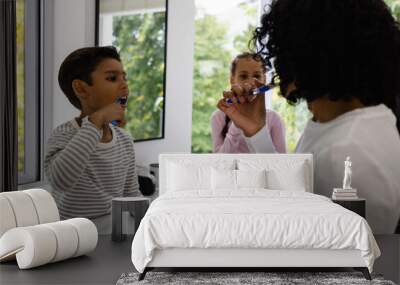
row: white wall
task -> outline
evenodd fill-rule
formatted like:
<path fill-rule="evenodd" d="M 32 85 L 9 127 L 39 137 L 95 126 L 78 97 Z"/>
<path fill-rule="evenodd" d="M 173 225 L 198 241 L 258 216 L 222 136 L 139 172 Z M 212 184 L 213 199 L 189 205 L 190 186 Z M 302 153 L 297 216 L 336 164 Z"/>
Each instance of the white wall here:
<path fill-rule="evenodd" d="M 135 143 L 136 159 L 138 164 L 147 165 L 152 162 L 158 162 L 158 153 L 167 152 L 191 152 L 192 104 L 192 99 L 194 23 L 195 9 L 193 0 L 169 0 L 167 42 L 167 65 L 165 115 L 165 139 L 159 140 Z M 72 51 L 81 47 L 94 45 L 95 25 L 95 0 L 54 0 L 54 52 L 53 121 L 53 128 L 66 121 L 78 115 L 78 111 L 70 104 L 59 88 L 57 79 L 58 69 L 63 59 Z"/>
<path fill-rule="evenodd" d="M 195 11 L 194 0 L 169 0 L 168 15 L 167 48 L 167 63 L 165 115 L 165 139 L 146 142 L 142 142 L 136 143 L 135 147 L 138 164 L 148 165 L 151 162 L 157 162 L 159 154 L 163 152 L 191 152 L 192 112 L 193 59 L 194 41 L 194 23 Z"/>
<path fill-rule="evenodd" d="M 54 46 L 54 56 L 53 95 L 53 128 L 65 122 L 78 115 L 79 111 L 71 105 L 59 87 L 57 78 L 59 68 L 63 60 L 69 53 L 78 48 L 94 45 L 95 15 L 94 6 L 95 8 L 95 0 L 54 0 Z"/>

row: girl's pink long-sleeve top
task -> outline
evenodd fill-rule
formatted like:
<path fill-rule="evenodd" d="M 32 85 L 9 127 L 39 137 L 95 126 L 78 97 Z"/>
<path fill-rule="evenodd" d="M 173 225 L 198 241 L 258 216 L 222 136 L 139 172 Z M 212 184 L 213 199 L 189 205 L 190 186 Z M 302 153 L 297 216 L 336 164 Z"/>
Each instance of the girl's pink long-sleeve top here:
<path fill-rule="evenodd" d="M 226 115 L 220 110 L 216 110 L 212 115 L 211 124 L 212 133 L 213 151 L 215 153 L 253 153 L 252 147 L 248 145 L 247 140 L 242 130 L 235 126 L 235 125 L 231 120 L 229 123 L 229 128 L 225 138 L 222 135 L 222 129 L 224 128 Z M 266 109 L 266 130 L 268 130 L 265 134 L 265 143 L 269 145 L 269 152 L 286 153 L 285 129 L 281 118 L 276 112 Z"/>

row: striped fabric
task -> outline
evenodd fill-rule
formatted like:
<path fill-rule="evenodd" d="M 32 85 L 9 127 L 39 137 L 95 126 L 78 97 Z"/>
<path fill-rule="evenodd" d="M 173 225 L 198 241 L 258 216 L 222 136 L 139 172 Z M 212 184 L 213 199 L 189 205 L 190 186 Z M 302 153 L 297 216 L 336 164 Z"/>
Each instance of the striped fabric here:
<path fill-rule="evenodd" d="M 135 157 L 133 140 L 123 129 L 111 126 L 113 138 L 111 142 L 101 143 L 102 132 L 85 117 L 80 128 L 75 119 L 56 127 L 47 143 L 47 152 L 44 164 L 46 175 L 52 186 L 55 199 L 62 219 L 77 217 L 95 218 L 111 213 L 111 201 L 113 197 L 130 196 L 140 196 L 138 180 L 135 165 Z"/>

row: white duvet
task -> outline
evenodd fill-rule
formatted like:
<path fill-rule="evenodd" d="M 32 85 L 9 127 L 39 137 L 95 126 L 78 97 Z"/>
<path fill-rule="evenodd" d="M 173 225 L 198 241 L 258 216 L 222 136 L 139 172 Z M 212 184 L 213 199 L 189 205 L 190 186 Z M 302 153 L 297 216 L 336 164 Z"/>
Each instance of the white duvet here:
<path fill-rule="evenodd" d="M 194 191 L 184 191 L 167 193 L 156 199 L 151 205 L 141 222 L 132 244 L 132 261 L 136 269 L 141 273 L 152 259 L 154 250 L 169 248 L 271 248 L 278 249 L 282 248 L 297 249 L 359 249 L 366 265 L 371 273 L 374 261 L 380 255 L 380 251 L 365 219 L 319 195 L 296 191 L 282 191 L 259 189 L 242 190 L 238 191 L 220 191 L 216 193 L 210 193 Z"/>

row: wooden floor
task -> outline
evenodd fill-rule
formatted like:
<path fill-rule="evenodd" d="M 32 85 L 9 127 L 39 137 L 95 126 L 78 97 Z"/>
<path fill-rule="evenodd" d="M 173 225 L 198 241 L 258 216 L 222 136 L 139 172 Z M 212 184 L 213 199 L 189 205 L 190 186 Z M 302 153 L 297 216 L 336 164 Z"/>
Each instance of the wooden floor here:
<path fill-rule="evenodd" d="M 11 262 L 0 264 L 0 285 L 28 284 L 115 284 L 122 273 L 135 271 L 130 259 L 130 252 L 132 237 L 128 237 L 125 241 L 120 243 L 112 242 L 110 236 L 100 236 L 97 248 L 87 256 L 83 256 L 36 268 L 27 270 L 19 270 L 17 266 L 16 262 Z M 382 256 L 375 262 L 374 273 L 380 273 L 384 275 L 385 279 L 391 280 L 400 285 L 400 235 L 387 235 L 383 236 L 377 235 L 376 239 L 382 252 Z"/>

